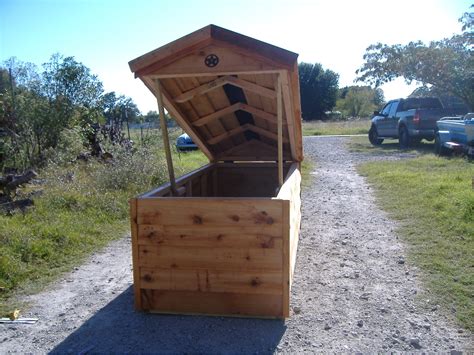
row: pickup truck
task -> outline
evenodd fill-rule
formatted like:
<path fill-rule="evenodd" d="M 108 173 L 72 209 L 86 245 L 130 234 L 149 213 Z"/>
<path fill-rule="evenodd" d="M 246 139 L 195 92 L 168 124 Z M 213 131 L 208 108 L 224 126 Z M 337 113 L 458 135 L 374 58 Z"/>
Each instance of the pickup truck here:
<path fill-rule="evenodd" d="M 369 132 L 369 141 L 374 145 L 380 145 L 386 138 L 394 138 L 399 140 L 400 148 L 406 148 L 413 144 L 419 143 L 421 139 L 434 140 L 435 136 L 436 122 L 443 117 L 448 116 L 461 115 L 467 113 L 460 109 L 445 109 L 438 98 L 412 98 L 392 100 L 387 103 L 383 108 L 381 112 L 375 111 Z"/>

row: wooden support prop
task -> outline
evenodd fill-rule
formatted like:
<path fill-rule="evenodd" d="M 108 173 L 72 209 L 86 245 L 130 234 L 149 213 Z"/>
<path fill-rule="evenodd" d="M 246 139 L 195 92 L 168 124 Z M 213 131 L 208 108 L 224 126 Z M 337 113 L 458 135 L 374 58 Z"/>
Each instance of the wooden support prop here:
<path fill-rule="evenodd" d="M 161 127 L 163 143 L 165 151 L 168 171 L 170 181 L 172 196 L 178 196 L 178 192 L 176 186 L 174 171 L 172 160 L 167 127 L 166 119 L 164 111 L 163 101 L 161 89 L 161 85 L 159 80 L 156 80 L 155 83 L 157 95 L 157 100 L 159 112 L 160 120 L 160 127 Z"/>
<path fill-rule="evenodd" d="M 174 98 L 174 102 L 181 103 L 186 102 L 190 100 L 199 95 L 202 95 L 210 91 L 220 87 L 228 83 L 228 76 L 224 76 L 195 88 L 185 92 L 178 96 Z"/>
<path fill-rule="evenodd" d="M 247 131 L 251 131 L 276 141 L 278 140 L 278 135 L 271 132 L 254 125 L 250 124 L 244 124 L 233 129 L 227 132 L 225 132 L 208 140 L 208 143 L 213 145 L 219 143 L 224 140 L 230 138 L 235 135 Z M 287 138 L 283 137 L 283 142 L 287 143 L 289 142 Z"/>
<path fill-rule="evenodd" d="M 241 110 L 245 111 L 254 115 L 271 123 L 276 124 L 277 124 L 277 116 L 268 112 L 262 110 L 254 107 L 247 104 L 241 104 Z"/>
<path fill-rule="evenodd" d="M 192 99 L 197 96 L 202 95 L 208 92 L 223 86 L 227 84 L 230 84 L 245 90 L 251 91 L 259 95 L 273 99 L 276 97 L 275 91 L 247 81 L 237 78 L 233 76 L 224 76 L 217 79 L 185 92 L 182 94 L 174 98 L 174 102 L 181 103 L 186 102 Z"/>
<path fill-rule="evenodd" d="M 278 141 L 278 135 L 266 130 L 256 126 L 249 124 L 247 128 L 248 130 L 253 131 L 253 132 L 271 139 Z M 289 142 L 287 141 L 289 140 L 283 137 L 282 136 L 282 141 L 285 143 Z"/>
<path fill-rule="evenodd" d="M 220 110 L 208 115 L 201 118 L 193 122 L 194 127 L 195 126 L 202 126 L 220 118 L 224 116 L 232 113 L 239 110 L 241 106 L 241 103 L 236 103 L 232 105 Z"/>
<path fill-rule="evenodd" d="M 282 93 L 282 81 L 281 74 L 277 74 L 277 89 L 276 87 L 277 95 L 277 122 L 278 144 L 278 178 L 280 189 L 283 184 L 283 133 L 282 124 L 283 116 Z"/>
<path fill-rule="evenodd" d="M 195 126 L 199 127 L 207 124 L 220 118 L 224 116 L 235 112 L 239 110 L 245 111 L 274 124 L 277 124 L 277 116 L 268 112 L 262 110 L 254 107 L 247 104 L 239 102 L 215 112 L 206 116 L 200 118 L 192 123 Z"/>

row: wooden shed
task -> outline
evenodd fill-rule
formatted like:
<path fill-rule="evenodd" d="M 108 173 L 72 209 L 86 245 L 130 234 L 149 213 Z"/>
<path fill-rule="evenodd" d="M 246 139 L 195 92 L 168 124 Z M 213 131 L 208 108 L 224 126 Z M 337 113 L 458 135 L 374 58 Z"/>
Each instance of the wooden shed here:
<path fill-rule="evenodd" d="M 164 119 L 164 108 L 169 112 L 209 159 L 210 163 L 175 180 L 169 148 L 165 120 L 161 120 L 171 182 L 131 200 L 131 215 L 135 303 L 136 309 L 164 313 L 230 315 L 281 318 L 288 317 L 290 290 L 296 256 L 300 223 L 300 163 L 303 159 L 297 54 L 214 25 L 210 25 L 133 60 L 128 65 L 157 98 L 160 115 Z"/>

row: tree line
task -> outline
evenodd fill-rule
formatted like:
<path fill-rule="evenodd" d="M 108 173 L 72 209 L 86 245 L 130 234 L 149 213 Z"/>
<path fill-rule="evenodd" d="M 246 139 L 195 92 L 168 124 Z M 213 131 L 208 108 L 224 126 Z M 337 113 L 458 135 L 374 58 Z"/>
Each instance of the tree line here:
<path fill-rule="evenodd" d="M 6 166 L 25 167 L 40 165 L 45 159 L 49 150 L 56 148 L 61 141 L 61 135 L 70 130 L 74 130 L 85 144 L 94 139 L 100 128 L 105 136 L 119 142 L 126 138 L 120 129 L 124 122 L 133 122 L 140 116 L 140 112 L 131 98 L 111 92 L 104 92 L 103 85 L 97 76 L 88 68 L 73 57 L 65 57 L 59 54 L 54 54 L 47 63 L 43 64 L 41 71 L 36 65 L 19 61 L 15 58 L 8 59 L 0 68 L 0 169 Z M 103 129 L 107 122 L 107 130 Z"/>
<path fill-rule="evenodd" d="M 58 148 L 65 134 L 75 134 L 85 146 L 97 146 L 98 134 L 114 142 L 122 143 L 129 139 L 122 131 L 123 125 L 133 122 L 156 122 L 158 115 L 154 110 L 142 115 L 131 98 L 112 92 L 104 92 L 102 81 L 83 64 L 72 57 L 65 57 L 59 54 L 55 54 L 40 68 L 30 63 L 21 62 L 14 58 L 9 59 L 0 66 L 0 170 L 8 166 L 24 168 L 40 165 L 46 160 L 48 153 Z M 474 104 L 473 12 L 467 12 L 460 18 L 462 33 L 443 40 L 434 41 L 427 45 L 418 41 L 403 45 L 374 44 L 368 47 L 364 56 L 364 63 L 357 71 L 357 82 L 366 84 L 339 88 L 339 74 L 329 69 L 324 69 L 320 63 L 300 63 L 298 67 L 299 72 L 302 115 L 304 120 L 350 117 L 367 117 L 384 103 L 384 95 L 379 86 L 398 77 L 403 77 L 409 83 L 413 81 L 421 82 L 423 86 L 414 92 L 414 96 L 447 95 L 457 97 L 473 110 Z"/>

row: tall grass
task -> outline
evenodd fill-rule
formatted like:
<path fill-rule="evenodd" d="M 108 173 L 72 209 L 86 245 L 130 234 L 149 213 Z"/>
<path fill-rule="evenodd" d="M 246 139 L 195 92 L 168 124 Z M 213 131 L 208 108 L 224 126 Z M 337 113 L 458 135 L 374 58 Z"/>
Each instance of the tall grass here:
<path fill-rule="evenodd" d="M 358 170 L 376 187 L 379 202 L 393 217 L 401 222 L 400 232 L 409 246 L 409 254 L 412 260 L 423 269 L 426 283 L 430 289 L 446 307 L 452 311 L 463 326 L 474 331 L 474 190 L 471 185 L 474 174 L 474 164 L 460 158 L 454 159 L 445 159 L 426 154 L 417 158 L 390 162 L 372 162 L 361 165 Z"/>
<path fill-rule="evenodd" d="M 158 136 L 153 144 L 139 145 L 131 152 L 121 148 L 109 148 L 115 158 L 107 162 L 100 162 L 93 159 L 87 162 L 64 163 L 63 158 L 53 161 L 44 169 L 40 171 L 36 186 L 31 184 L 23 193 L 33 190 L 42 192 L 34 198 L 35 206 L 24 213 L 18 211 L 10 216 L 0 214 L 0 293 L 0 312 L 15 303 L 11 295 L 40 288 L 50 280 L 80 261 L 85 256 L 107 244 L 111 240 L 121 237 L 128 230 L 128 199 L 139 193 L 144 192 L 167 181 L 168 177 L 162 151 L 160 147 L 161 141 Z M 201 152 L 194 152 L 179 154 L 174 152 L 174 160 L 177 176 L 186 173 L 204 164 L 207 160 Z"/>

